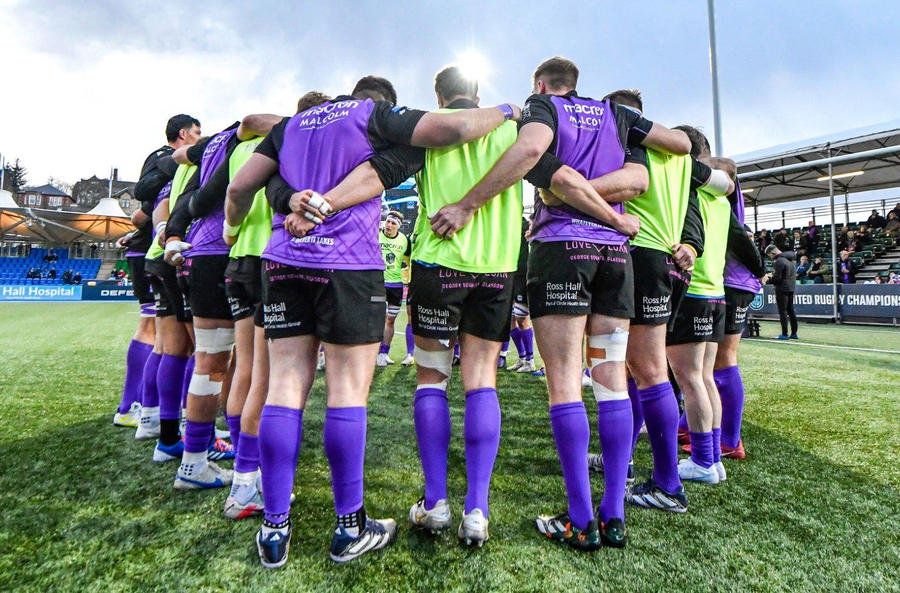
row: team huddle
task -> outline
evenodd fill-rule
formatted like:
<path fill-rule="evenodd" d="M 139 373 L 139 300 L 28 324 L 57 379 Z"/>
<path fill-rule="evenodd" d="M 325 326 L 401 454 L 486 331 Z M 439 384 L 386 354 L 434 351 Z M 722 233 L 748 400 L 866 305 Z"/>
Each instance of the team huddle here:
<path fill-rule="evenodd" d="M 168 120 L 167 144 L 147 157 L 134 192 L 142 205 L 132 218 L 138 230 L 123 238 L 142 317 L 128 351 L 125 389 L 114 424 L 137 427 L 136 439 L 155 439 L 154 462 L 176 461 L 175 490 L 230 487 L 223 513 L 231 520 L 263 515 L 255 540 L 262 566 L 276 568 L 287 562 L 291 532 L 291 505 L 306 402 L 318 368 L 324 367 L 327 403 L 322 439 L 330 467 L 336 517 L 329 557 L 342 563 L 389 545 L 397 535 L 397 522 L 367 515 L 363 485 L 368 396 L 375 366 L 393 364 L 388 352 L 407 287 L 406 365 L 415 364 L 414 422 L 425 490 L 408 512 L 410 525 L 435 532 L 455 524 L 446 482 L 451 425 L 447 391 L 457 359 L 465 396 L 464 432 L 467 489 L 457 533 L 464 545 L 480 546 L 489 539 L 490 485 L 502 430 L 496 379 L 512 339 L 520 355 L 510 370 L 534 371 L 532 338 L 544 361 L 552 427 L 569 505 L 534 519 L 538 533 L 582 551 L 627 545 L 625 503 L 680 513 L 688 510 L 683 480 L 717 483 L 727 478 L 721 457 L 744 457 L 740 436 L 743 390 L 736 354 L 749 303 L 765 279 L 763 264 L 743 225 L 743 203 L 732 160 L 712 157 L 705 137 L 692 127 L 667 128 L 644 117 L 640 93 L 623 89 L 596 100 L 577 94 L 578 68 L 558 56 L 538 65 L 526 104 L 479 108 L 478 84 L 453 66 L 442 69 L 433 80 L 439 109 L 428 112 L 400 107 L 390 81 L 369 75 L 348 94 L 331 98 L 314 91 L 301 97 L 295 116 L 251 115 L 203 139 L 198 120 L 183 114 Z M 415 176 L 420 210 L 410 238 L 401 233 L 402 214 L 393 210 L 382 220 L 382 193 Z M 653 455 L 652 479 L 635 484 L 631 453 L 645 424 Z M 582 396 L 583 379 L 596 397 L 600 455 L 589 454 L 590 425 Z M 532 220 L 523 219 L 523 178 L 538 188 Z M 590 469 L 603 471 L 605 489 L 598 505 L 591 499 Z M 218 408 L 224 407 L 228 433 L 215 431 Z M 680 420 L 676 388 L 683 394 L 685 414 Z M 691 456 L 678 462 L 679 438 Z M 215 464 L 234 457 L 233 472 Z"/>

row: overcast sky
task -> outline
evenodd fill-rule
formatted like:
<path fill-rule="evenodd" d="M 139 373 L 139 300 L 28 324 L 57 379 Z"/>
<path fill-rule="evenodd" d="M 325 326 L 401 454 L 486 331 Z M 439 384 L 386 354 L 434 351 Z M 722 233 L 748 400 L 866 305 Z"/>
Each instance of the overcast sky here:
<path fill-rule="evenodd" d="M 401 104 L 434 109 L 433 74 L 462 55 L 483 54 L 488 68 L 481 89 L 482 105 L 511 101 L 521 104 L 530 92 L 530 76 L 538 62 L 554 54 L 572 58 L 581 69 L 580 94 L 598 97 L 615 88 L 634 87 L 643 91 L 646 116 L 668 125 L 687 123 L 701 126 L 713 138 L 705 0 L 622 2 L 439 2 L 336 1 L 312 4 L 267 0 L 169 3 L 163 0 L 86 0 L 70 2 L 0 0 L 0 55 L 4 65 L 0 87 L 0 151 L 9 159 L 21 158 L 34 185 L 52 175 L 71 183 L 94 174 L 105 178 L 111 165 L 120 168 L 120 178 L 135 180 L 145 155 L 163 143 L 167 117 L 183 111 L 201 119 L 205 133 L 215 132 L 249 112 L 292 113 L 298 96 L 313 88 L 333 94 L 349 92 L 358 77 L 373 73 L 391 79 Z M 720 0 L 716 3 L 724 149 L 731 155 L 898 118 L 900 104 L 900 3 L 880 1 Z"/>

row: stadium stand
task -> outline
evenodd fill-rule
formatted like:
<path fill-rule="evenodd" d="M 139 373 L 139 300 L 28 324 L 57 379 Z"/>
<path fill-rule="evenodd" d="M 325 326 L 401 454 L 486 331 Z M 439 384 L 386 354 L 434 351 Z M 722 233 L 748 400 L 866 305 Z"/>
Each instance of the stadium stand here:
<path fill-rule="evenodd" d="M 61 249 L 33 248 L 26 257 L 0 257 L 0 284 L 14 285 L 21 284 L 64 285 L 63 274 L 68 270 L 80 274 L 82 281 L 96 279 L 102 260 L 94 258 L 70 258 L 67 249 Z M 41 275 L 37 278 L 28 278 L 29 271 L 33 269 Z M 44 261 L 45 257 L 53 253 L 57 257 L 56 261 Z M 47 277 L 54 268 L 56 272 L 56 278 Z"/>

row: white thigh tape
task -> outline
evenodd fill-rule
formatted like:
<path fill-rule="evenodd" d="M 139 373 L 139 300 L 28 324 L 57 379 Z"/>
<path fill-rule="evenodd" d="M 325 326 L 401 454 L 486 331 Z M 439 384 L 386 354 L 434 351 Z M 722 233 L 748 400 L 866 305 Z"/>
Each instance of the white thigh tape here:
<path fill-rule="evenodd" d="M 588 365 L 591 369 L 599 364 L 609 362 L 624 362 L 626 358 L 626 352 L 629 332 L 620 328 L 616 328 L 614 332 L 609 334 L 592 335 L 588 336 L 588 344 L 587 353 Z"/>
<path fill-rule="evenodd" d="M 627 391 L 613 391 L 596 381 L 592 380 L 592 386 L 595 399 L 598 403 L 604 401 L 628 400 L 629 396 Z"/>
<path fill-rule="evenodd" d="M 417 366 L 424 368 L 429 368 L 437 371 L 447 378 L 442 382 L 443 387 L 437 387 L 445 390 L 452 373 L 453 350 L 449 349 L 440 351 L 425 351 L 416 346 L 414 349 L 414 356 Z"/>
<path fill-rule="evenodd" d="M 234 328 L 226 328 L 204 329 L 195 327 L 194 332 L 196 340 L 196 351 L 211 354 L 223 352 L 230 352 L 234 346 L 235 338 L 235 333 Z"/>
<path fill-rule="evenodd" d="M 209 375 L 203 375 L 193 374 L 190 381 L 188 392 L 196 396 L 218 396 L 222 389 L 223 381 L 211 381 Z"/>

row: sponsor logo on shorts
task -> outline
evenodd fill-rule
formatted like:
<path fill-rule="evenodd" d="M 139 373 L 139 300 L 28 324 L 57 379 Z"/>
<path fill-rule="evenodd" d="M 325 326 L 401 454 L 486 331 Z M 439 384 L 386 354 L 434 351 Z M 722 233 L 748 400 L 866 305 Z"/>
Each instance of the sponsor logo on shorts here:
<path fill-rule="evenodd" d="M 670 303 L 671 299 L 670 295 L 662 295 L 657 297 L 642 296 L 641 306 L 643 317 L 647 319 L 662 318 L 667 317 L 671 314 Z"/>
<path fill-rule="evenodd" d="M 710 336 L 713 332 L 713 319 L 711 315 L 707 316 L 693 316 L 693 334 L 698 337 Z"/>
<path fill-rule="evenodd" d="M 757 311 L 761 310 L 764 305 L 764 294 L 761 290 L 760 292 L 756 294 L 754 298 L 751 302 L 749 306 L 751 310 Z"/>
<path fill-rule="evenodd" d="M 545 285 L 545 306 L 550 307 L 581 307 L 590 305 L 588 301 L 579 298 L 582 288 L 582 282 L 547 282 Z"/>

